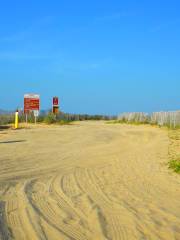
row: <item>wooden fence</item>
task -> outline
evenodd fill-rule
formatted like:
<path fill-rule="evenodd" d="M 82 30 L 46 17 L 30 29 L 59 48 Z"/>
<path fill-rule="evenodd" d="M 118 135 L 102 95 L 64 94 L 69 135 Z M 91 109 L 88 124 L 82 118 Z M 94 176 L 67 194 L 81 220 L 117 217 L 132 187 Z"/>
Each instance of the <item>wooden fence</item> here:
<path fill-rule="evenodd" d="M 118 120 L 123 122 L 132 123 L 143 123 L 156 124 L 160 126 L 167 126 L 171 128 L 175 128 L 180 127 L 180 111 L 169 111 L 167 112 L 155 112 L 151 114 L 148 114 L 143 112 L 139 112 L 123 113 L 118 116 Z"/>

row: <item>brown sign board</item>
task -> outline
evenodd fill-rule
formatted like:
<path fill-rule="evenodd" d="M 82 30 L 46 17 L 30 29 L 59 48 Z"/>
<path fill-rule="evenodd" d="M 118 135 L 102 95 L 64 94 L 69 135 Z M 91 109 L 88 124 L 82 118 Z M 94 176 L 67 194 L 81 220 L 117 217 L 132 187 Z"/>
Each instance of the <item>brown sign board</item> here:
<path fill-rule="evenodd" d="M 40 107 L 40 96 L 37 94 L 25 94 L 24 97 L 24 113 L 28 113 L 35 110 L 38 111 L 39 111 Z"/>
<path fill-rule="evenodd" d="M 58 114 L 59 112 L 59 107 L 57 106 L 53 106 L 53 112 L 54 114 Z"/>

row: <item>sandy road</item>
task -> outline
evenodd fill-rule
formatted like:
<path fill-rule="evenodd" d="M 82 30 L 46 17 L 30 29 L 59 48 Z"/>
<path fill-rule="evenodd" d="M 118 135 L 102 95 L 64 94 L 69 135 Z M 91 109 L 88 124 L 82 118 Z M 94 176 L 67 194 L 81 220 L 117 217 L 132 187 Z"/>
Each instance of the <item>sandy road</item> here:
<path fill-rule="evenodd" d="M 38 239 L 67 240 L 129 240 L 133 239 L 144 240 L 156 240 L 161 239 L 174 240 L 180 240 L 180 177 L 169 172 L 165 164 L 168 158 L 168 150 L 169 140 L 166 131 L 151 126 L 135 126 L 106 124 L 102 122 L 83 122 L 68 126 L 61 126 L 39 127 L 14 131 L 0 132 L 0 239 L 34 240 Z"/>

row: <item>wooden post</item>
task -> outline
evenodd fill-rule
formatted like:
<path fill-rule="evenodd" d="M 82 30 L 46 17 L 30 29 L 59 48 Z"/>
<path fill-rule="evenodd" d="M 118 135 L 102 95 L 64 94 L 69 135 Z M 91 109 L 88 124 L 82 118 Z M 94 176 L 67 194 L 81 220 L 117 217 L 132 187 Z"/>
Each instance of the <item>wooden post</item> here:
<path fill-rule="evenodd" d="M 26 120 L 26 125 L 28 122 L 28 114 L 26 112 L 25 116 Z"/>

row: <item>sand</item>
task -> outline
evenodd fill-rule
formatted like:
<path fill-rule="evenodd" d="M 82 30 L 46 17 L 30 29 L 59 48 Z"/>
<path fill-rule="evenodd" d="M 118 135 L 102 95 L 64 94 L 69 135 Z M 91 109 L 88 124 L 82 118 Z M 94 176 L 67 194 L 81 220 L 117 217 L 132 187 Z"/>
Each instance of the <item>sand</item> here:
<path fill-rule="evenodd" d="M 157 127 L 145 126 L 136 126 L 116 124 L 107 124 L 103 122 L 80 122 L 67 126 L 38 126 L 15 131 L 10 130 L 0 131 L 0 239 L 34 240 L 38 239 L 67 240 L 128 240 L 135 239 L 142 240 L 149 239 L 156 240 L 161 239 L 166 240 L 180 240 L 180 176 L 167 169 L 169 143 L 168 132 Z"/>

